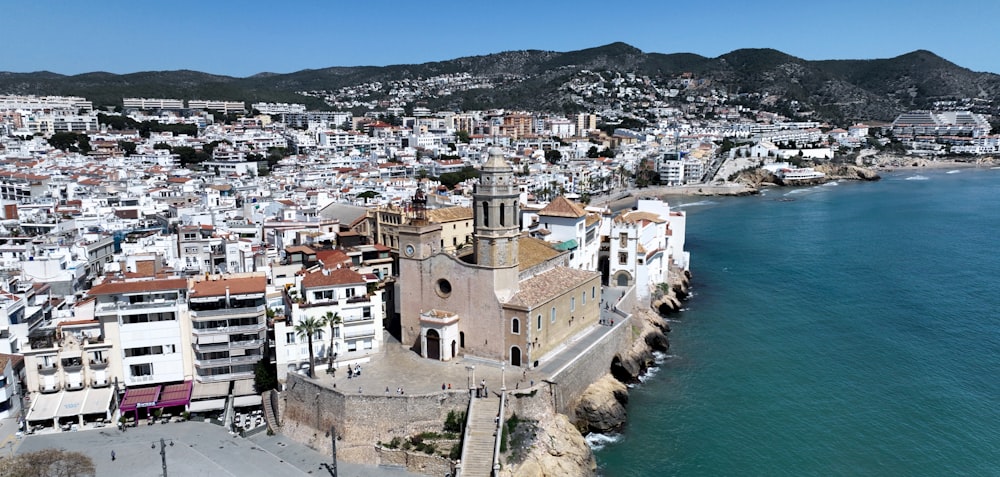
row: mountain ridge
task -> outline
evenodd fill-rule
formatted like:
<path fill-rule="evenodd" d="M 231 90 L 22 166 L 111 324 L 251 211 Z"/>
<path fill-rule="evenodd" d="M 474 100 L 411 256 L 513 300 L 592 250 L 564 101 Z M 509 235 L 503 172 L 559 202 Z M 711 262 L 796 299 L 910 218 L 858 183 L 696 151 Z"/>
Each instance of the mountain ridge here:
<path fill-rule="evenodd" d="M 326 109 L 341 107 L 329 98 L 359 85 L 398 82 L 414 82 L 451 75 L 470 75 L 475 80 L 465 89 L 431 92 L 407 98 L 408 104 L 451 109 L 508 108 L 561 112 L 623 110 L 623 114 L 642 116 L 641 110 L 621 97 L 618 77 L 631 74 L 645 78 L 638 96 L 650 98 L 648 102 L 678 102 L 660 93 L 682 84 L 684 91 L 695 96 L 724 96 L 740 104 L 838 122 L 874 119 L 887 121 L 903 110 L 929 108 L 936 101 L 976 98 L 991 112 L 1000 99 L 1000 74 L 975 72 L 959 66 L 927 50 L 917 50 L 887 59 L 805 60 L 771 48 L 742 48 L 711 58 L 692 53 L 647 53 L 624 42 L 565 52 L 541 50 L 514 50 L 426 63 L 379 66 L 336 66 L 285 73 L 262 72 L 244 78 L 185 70 L 146 71 L 124 74 L 99 72 L 65 75 L 46 71 L 29 73 L 0 72 L 0 94 L 70 95 L 87 97 L 97 106 L 120 105 L 122 97 L 152 97 L 306 103 L 309 108 Z M 367 97 L 372 103 L 390 99 L 388 92 L 373 91 Z M 698 80 L 692 87 L 692 81 L 677 82 L 681 76 Z"/>

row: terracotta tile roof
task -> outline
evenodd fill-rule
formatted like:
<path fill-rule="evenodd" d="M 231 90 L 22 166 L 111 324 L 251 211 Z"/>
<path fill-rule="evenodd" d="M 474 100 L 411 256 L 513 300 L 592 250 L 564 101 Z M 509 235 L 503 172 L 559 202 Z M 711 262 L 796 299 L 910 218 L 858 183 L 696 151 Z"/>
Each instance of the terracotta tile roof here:
<path fill-rule="evenodd" d="M 119 282 L 119 281 L 103 283 L 93 287 L 86 293 L 91 296 L 161 291 L 186 289 L 188 285 L 187 279 L 181 278 L 172 278 L 170 279 L 160 279 L 131 281 Z"/>
<path fill-rule="evenodd" d="M 641 222 L 664 223 L 667 221 L 659 215 L 654 213 L 641 211 L 624 211 L 615 220 L 616 222 L 625 223 L 637 223 Z"/>
<path fill-rule="evenodd" d="M 335 268 L 339 264 L 350 263 L 351 259 L 344 251 L 337 249 L 333 250 L 325 250 L 317 251 L 316 254 L 317 260 L 321 261 L 326 268 Z"/>
<path fill-rule="evenodd" d="M 596 213 L 588 213 L 586 218 L 585 221 L 585 227 L 589 227 L 596 223 L 600 221 L 600 215 Z"/>
<path fill-rule="evenodd" d="M 302 281 L 302 285 L 305 289 L 321 287 L 325 287 L 366 283 L 364 277 L 360 274 L 349 268 L 335 269 L 310 273 L 304 276 Z"/>
<path fill-rule="evenodd" d="M 193 297 L 218 296 L 225 296 L 227 287 L 231 295 L 243 294 L 262 293 L 266 292 L 266 277 L 260 276 L 258 277 L 252 277 L 232 278 L 222 277 L 216 280 L 200 281 L 194 283 L 191 294 Z"/>
<path fill-rule="evenodd" d="M 538 212 L 538 215 L 545 216 L 575 218 L 585 217 L 586 212 L 582 206 L 571 201 L 560 195 L 550 202 L 548 205 Z"/>
<path fill-rule="evenodd" d="M 599 277 L 599 272 L 586 271 L 567 267 L 556 267 L 551 270 L 542 273 L 520 283 L 519 291 L 505 304 L 519 307 L 534 308 L 539 306 L 566 293 L 570 290 L 589 281 Z"/>
<path fill-rule="evenodd" d="M 529 269 L 562 253 L 552 247 L 549 243 L 542 240 L 523 236 L 519 238 L 518 246 L 519 258 L 519 269 L 524 270 Z"/>
<path fill-rule="evenodd" d="M 440 223 L 462 220 L 469 220 L 473 218 L 473 211 L 471 207 L 466 207 L 456 206 L 430 210 L 427 211 L 427 217 L 431 222 Z"/>

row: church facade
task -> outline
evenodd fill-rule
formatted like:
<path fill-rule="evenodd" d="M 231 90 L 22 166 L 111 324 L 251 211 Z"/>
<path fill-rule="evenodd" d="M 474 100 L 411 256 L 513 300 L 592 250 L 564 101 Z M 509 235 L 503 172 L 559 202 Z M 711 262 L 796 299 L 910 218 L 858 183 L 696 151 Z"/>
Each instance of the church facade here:
<path fill-rule="evenodd" d="M 473 195 L 474 253 L 462 258 L 441 248 L 442 226 L 419 217 L 398 228 L 400 257 L 399 292 L 402 342 L 428 359 L 447 360 L 466 355 L 501 361 L 513 366 L 532 366 L 567 339 L 598 321 L 600 312 L 600 273 L 569 268 L 569 254 L 521 234 L 518 187 L 513 169 L 498 150 L 491 150 Z"/>

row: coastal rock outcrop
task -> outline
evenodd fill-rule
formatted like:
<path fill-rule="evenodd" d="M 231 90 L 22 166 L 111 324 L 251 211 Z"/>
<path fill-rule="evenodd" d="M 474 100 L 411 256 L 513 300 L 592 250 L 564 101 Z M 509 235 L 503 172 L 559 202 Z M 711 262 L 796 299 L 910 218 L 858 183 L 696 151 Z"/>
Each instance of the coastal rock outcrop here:
<path fill-rule="evenodd" d="M 596 461 L 584 438 L 564 414 L 553 414 L 547 419 L 538 423 L 538 430 L 530 450 L 518 464 L 502 468 L 499 475 L 510 477 L 596 476 Z"/>
<path fill-rule="evenodd" d="M 620 430 L 627 420 L 627 412 L 625 406 L 628 401 L 628 390 L 626 386 L 609 374 L 592 384 L 584 391 L 576 408 L 576 426 L 582 433 L 590 432 L 605 433 Z"/>
<path fill-rule="evenodd" d="M 852 180 L 875 181 L 880 179 L 879 173 L 869 168 L 848 164 L 831 164 L 821 164 L 814 167 L 815 171 L 824 172 L 826 180 Z"/>

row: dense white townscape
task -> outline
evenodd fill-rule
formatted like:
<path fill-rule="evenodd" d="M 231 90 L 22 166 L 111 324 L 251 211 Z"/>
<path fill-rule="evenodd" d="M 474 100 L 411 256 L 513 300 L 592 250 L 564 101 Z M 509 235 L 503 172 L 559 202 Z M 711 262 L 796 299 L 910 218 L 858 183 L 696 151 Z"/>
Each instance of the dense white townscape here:
<path fill-rule="evenodd" d="M 487 81 L 463 73 L 420 80 L 368 84 L 333 92 L 306 92 L 343 111 L 307 111 L 304 105 L 192 99 L 123 98 L 120 111 L 97 111 L 85 97 L 0 96 L 0 342 L 0 416 L 22 415 L 27 430 L 66 429 L 173 414 L 213 411 L 232 425 L 239 409 L 262 405 L 253 383 L 259 366 L 274 364 L 279 384 L 291 373 L 321 372 L 359 364 L 384 347 L 384 330 L 399 326 L 400 231 L 414 221 L 414 196 L 425 197 L 426 220 L 441 225 L 439 249 L 458 257 L 473 253 L 475 178 L 494 152 L 515 171 L 518 231 L 526 239 L 566 254 L 565 266 L 601 274 L 603 284 L 637 286 L 636 297 L 647 301 L 672 268 L 688 270 L 689 258 L 684 248 L 685 215 L 658 200 L 640 200 L 636 210 L 614 213 L 606 204 L 651 185 L 679 186 L 721 183 L 743 169 L 762 167 L 791 179 L 812 177 L 812 169 L 794 167 L 809 159 L 828 160 L 893 147 L 913 155 L 998 153 L 1000 140 L 985 117 L 944 103 L 938 111 L 912 111 L 891 122 L 833 126 L 725 104 L 723 92 L 686 98 L 691 109 L 671 107 L 659 99 L 684 97 L 689 77 L 659 88 L 634 75 L 605 78 L 592 71 L 568 87 L 581 99 L 613 94 L 632 105 L 639 101 L 657 119 L 641 129 L 620 127 L 633 110 L 606 110 L 562 116 L 524 111 L 440 111 L 406 107 L 416 94 L 446 96 L 452 91 L 488 86 Z M 372 91 L 390 91 L 392 100 L 368 101 Z M 346 111 L 360 107 L 372 110 L 362 116 Z"/>

